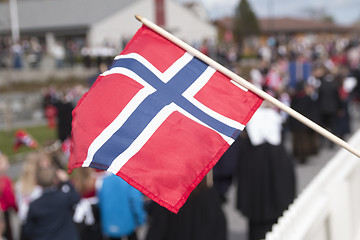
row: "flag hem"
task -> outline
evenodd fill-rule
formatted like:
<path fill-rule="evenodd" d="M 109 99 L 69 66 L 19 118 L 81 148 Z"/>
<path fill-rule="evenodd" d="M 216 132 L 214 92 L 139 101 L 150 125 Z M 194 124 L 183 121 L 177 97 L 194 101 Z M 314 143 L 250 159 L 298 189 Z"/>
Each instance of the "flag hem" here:
<path fill-rule="evenodd" d="M 183 195 L 181 197 L 179 201 L 174 205 L 171 204 L 163 200 L 151 191 L 146 188 L 140 184 L 138 183 L 126 174 L 122 173 L 121 169 L 116 175 L 122 178 L 128 183 L 142 192 L 151 199 L 156 202 L 162 206 L 175 213 L 177 213 L 186 201 L 191 193 L 201 181 L 205 176 L 215 165 L 219 160 L 221 155 L 227 150 L 228 146 L 227 144 L 224 144 L 216 154 L 203 169 L 194 180 L 187 188 Z"/>

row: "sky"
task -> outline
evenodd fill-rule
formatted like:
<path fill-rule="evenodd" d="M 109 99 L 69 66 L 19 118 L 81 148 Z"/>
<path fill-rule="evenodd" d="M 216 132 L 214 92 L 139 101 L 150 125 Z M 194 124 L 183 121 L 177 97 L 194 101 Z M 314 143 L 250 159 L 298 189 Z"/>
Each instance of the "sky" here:
<path fill-rule="evenodd" d="M 292 0 L 247 0 L 257 17 L 271 17 L 294 16 L 304 17 L 310 12 L 306 9 L 322 9 L 326 14 L 331 16 L 335 21 L 337 23 L 346 25 L 351 24 L 360 19 L 360 0 L 298 0 L 296 1 Z M 180 2 L 195 2 L 202 3 L 207 10 L 211 18 L 214 19 L 224 16 L 232 15 L 240 0 L 177 0 Z"/>

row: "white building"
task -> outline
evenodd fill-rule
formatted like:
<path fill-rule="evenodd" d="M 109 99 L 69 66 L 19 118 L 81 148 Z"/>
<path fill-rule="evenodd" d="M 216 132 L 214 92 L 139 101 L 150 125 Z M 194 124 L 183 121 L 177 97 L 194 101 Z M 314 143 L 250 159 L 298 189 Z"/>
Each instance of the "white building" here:
<path fill-rule="evenodd" d="M 122 47 L 123 40 L 131 37 L 142 24 L 135 19 L 135 14 L 138 14 L 156 23 L 156 17 L 159 12 L 156 6 L 158 4 L 163 4 L 164 11 L 160 11 L 164 20 L 164 28 L 171 32 L 176 36 L 191 44 L 199 43 L 204 39 L 215 39 L 217 34 L 216 29 L 207 19 L 201 17 L 185 6 L 172 0 L 78 0 L 29 0 L 27 1 L 18 1 L 18 14 L 19 20 L 20 36 L 32 36 L 45 37 L 46 33 L 51 33 L 57 38 L 86 38 L 91 48 L 104 44 L 106 42 L 118 47 Z M 0 3 L 0 35 L 11 35 L 11 27 L 8 3 Z"/>

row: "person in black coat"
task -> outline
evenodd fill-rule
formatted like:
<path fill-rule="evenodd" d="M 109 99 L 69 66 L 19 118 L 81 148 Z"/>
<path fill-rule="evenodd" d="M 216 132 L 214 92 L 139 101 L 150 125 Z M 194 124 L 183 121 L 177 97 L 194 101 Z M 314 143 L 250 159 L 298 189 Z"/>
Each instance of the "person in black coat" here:
<path fill-rule="evenodd" d="M 25 239 L 32 240 L 80 240 L 75 224 L 72 219 L 73 215 L 73 207 L 80 199 L 80 197 L 73 186 L 68 181 L 68 174 L 63 170 L 59 170 L 55 171 L 52 167 L 42 167 L 38 169 L 37 178 L 37 182 L 42 188 L 43 193 L 39 198 L 30 203 L 29 209 L 23 232 L 25 236 Z M 57 185 L 56 181 L 60 181 Z"/>
<path fill-rule="evenodd" d="M 292 146 L 293 156 L 297 158 L 300 163 L 305 163 L 308 157 L 312 155 L 317 154 L 319 146 L 319 137 L 316 132 L 305 125 L 298 120 L 290 117 L 289 122 L 289 126 L 292 136 Z M 301 114 L 310 119 L 316 122 L 320 121 L 319 120 L 319 116 L 317 104 L 315 100 L 311 96 L 314 90 L 312 86 L 308 84 L 303 81 L 299 82 L 291 99 L 291 103 L 290 107 Z"/>
<path fill-rule="evenodd" d="M 293 161 L 282 144 L 281 135 L 282 119 L 279 113 L 267 106 L 265 101 L 257 111 L 247 125 L 245 130 L 236 141 L 240 141 L 240 151 L 237 170 L 237 197 L 236 208 L 248 219 L 248 240 L 257 240 L 264 239 L 267 232 L 271 230 L 272 226 L 294 200 L 296 191 L 295 176 L 295 171 Z"/>
<path fill-rule="evenodd" d="M 339 82 L 336 78 L 336 74 L 325 73 L 321 80 L 321 84 L 318 90 L 319 99 L 318 100 L 320 116 L 320 124 L 326 129 L 335 134 L 336 128 L 337 118 L 342 106 L 339 94 Z M 334 146 L 331 141 L 328 146 L 332 147 Z"/>
<path fill-rule="evenodd" d="M 221 203 L 227 203 L 227 197 L 228 191 L 233 182 L 233 177 L 235 173 L 238 155 L 239 149 L 239 141 L 235 141 L 223 155 L 216 164 L 213 168 L 213 172 L 214 188 L 218 194 Z"/>
<path fill-rule="evenodd" d="M 176 215 L 153 201 L 148 209 L 150 221 L 148 231 L 146 236 L 146 240 L 227 240 L 227 234 L 226 219 L 216 192 L 213 187 L 209 186 L 206 182 L 206 176 L 204 179 L 190 195 L 187 201 Z"/>
<path fill-rule="evenodd" d="M 57 115 L 58 119 L 57 120 L 57 124 L 58 138 L 63 142 L 68 138 L 71 136 L 72 124 L 72 112 L 74 108 L 74 107 L 70 101 L 66 99 L 65 92 L 64 94 L 55 105 L 57 109 Z"/>

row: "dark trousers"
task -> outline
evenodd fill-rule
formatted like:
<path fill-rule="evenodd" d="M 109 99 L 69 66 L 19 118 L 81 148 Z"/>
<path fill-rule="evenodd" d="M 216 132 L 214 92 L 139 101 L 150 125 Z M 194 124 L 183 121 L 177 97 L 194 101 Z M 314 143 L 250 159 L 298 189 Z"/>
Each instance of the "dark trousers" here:
<path fill-rule="evenodd" d="M 114 238 L 110 237 L 106 239 L 110 240 L 126 240 L 124 239 L 131 240 L 138 240 L 136 233 L 135 231 L 134 233 L 133 233 L 130 235 L 126 237 Z"/>
<path fill-rule="evenodd" d="M 3 235 L 3 237 L 4 235 L 7 240 L 11 240 L 13 239 L 12 236 L 11 226 L 10 217 L 10 212 L 8 211 L 4 211 L 5 225 L 6 223 L 5 230 Z"/>
<path fill-rule="evenodd" d="M 249 229 L 248 227 L 249 235 L 249 240 L 259 240 L 264 239 L 267 232 L 271 231 L 273 224 L 276 223 L 276 220 L 272 221 L 260 222 L 257 222 L 249 221 Z"/>

